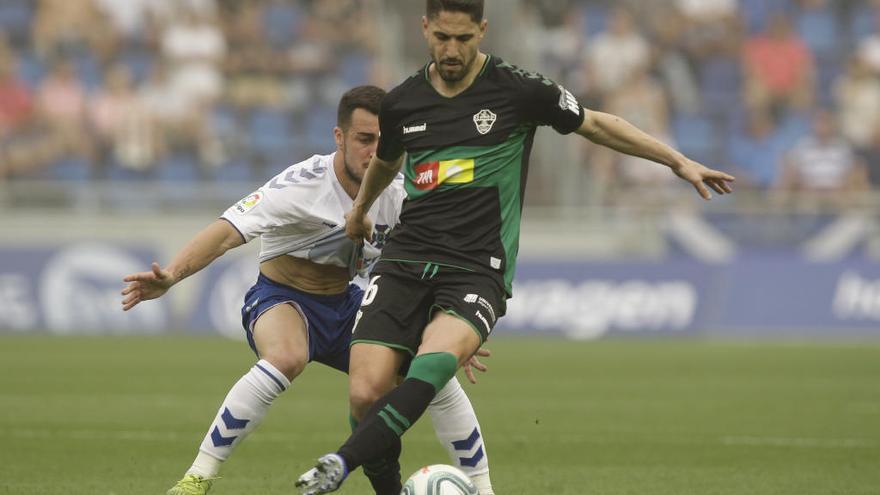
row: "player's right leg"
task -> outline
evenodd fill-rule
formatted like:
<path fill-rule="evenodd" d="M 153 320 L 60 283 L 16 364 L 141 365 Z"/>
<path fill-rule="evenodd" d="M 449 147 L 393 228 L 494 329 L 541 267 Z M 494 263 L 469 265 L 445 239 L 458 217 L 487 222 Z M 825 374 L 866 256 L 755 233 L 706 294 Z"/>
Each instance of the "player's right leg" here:
<path fill-rule="evenodd" d="M 437 438 L 446 449 L 450 457 L 451 464 L 464 472 L 472 479 L 479 490 L 480 495 L 494 495 L 490 477 L 488 452 L 485 446 L 481 428 L 470 399 L 454 376 L 436 395 L 429 405 L 428 410 L 432 420 Z"/>
<path fill-rule="evenodd" d="M 260 424 L 275 399 L 288 388 L 292 380 L 302 372 L 309 359 L 308 333 L 302 314 L 291 304 L 281 303 L 273 306 L 258 314 L 252 325 L 252 341 L 261 359 L 233 385 L 220 407 L 200 447 L 199 452 L 183 479 L 168 491 L 166 495 L 199 495 L 207 493 L 223 462 L 227 460 L 236 446 Z"/>

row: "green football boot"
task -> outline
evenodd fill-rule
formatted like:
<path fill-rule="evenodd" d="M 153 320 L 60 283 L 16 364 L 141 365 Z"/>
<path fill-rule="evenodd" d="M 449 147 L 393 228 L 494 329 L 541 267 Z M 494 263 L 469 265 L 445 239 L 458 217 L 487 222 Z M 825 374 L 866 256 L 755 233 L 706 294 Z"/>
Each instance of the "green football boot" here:
<path fill-rule="evenodd" d="M 166 495 L 203 495 L 207 494 L 213 483 L 217 478 L 204 478 L 200 476 L 192 474 L 187 474 L 170 489 L 167 491 Z"/>

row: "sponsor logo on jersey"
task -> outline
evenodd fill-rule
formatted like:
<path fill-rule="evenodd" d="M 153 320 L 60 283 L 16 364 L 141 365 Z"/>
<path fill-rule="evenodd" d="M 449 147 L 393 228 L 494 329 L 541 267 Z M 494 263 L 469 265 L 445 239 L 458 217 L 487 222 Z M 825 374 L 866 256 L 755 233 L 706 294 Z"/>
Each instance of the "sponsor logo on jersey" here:
<path fill-rule="evenodd" d="M 458 159 L 454 160 L 449 160 L 430 162 L 419 164 L 414 167 L 415 176 L 413 180 L 413 185 L 420 190 L 432 190 L 444 183 L 453 184 L 462 184 L 469 183 L 474 181 L 474 173 L 475 163 L 473 159 Z"/>
<path fill-rule="evenodd" d="M 473 120 L 479 133 L 483 135 L 487 134 L 492 128 L 497 119 L 497 115 L 488 109 L 482 109 L 473 116 Z"/>
<path fill-rule="evenodd" d="M 480 297 L 476 294 L 468 294 L 464 297 L 464 301 L 468 303 L 476 303 L 479 298 Z"/>
<path fill-rule="evenodd" d="M 560 96 L 559 105 L 562 110 L 569 110 L 575 114 L 580 115 L 580 105 L 576 98 L 567 90 L 562 86 L 558 85 L 561 94 Z"/>
<path fill-rule="evenodd" d="M 239 214 L 242 215 L 246 213 L 255 207 L 262 199 L 263 195 L 259 192 L 255 192 L 238 202 L 234 207 L 235 211 Z"/>
<path fill-rule="evenodd" d="M 403 126 L 403 134 L 405 135 L 409 134 L 414 133 L 426 132 L 427 128 L 427 123 L 420 124 L 408 126 Z"/>

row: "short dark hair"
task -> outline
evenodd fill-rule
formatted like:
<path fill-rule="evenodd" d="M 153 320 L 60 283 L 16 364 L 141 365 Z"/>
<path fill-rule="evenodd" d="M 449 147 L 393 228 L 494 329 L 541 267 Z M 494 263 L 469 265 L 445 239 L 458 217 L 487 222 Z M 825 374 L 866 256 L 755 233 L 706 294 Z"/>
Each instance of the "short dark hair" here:
<path fill-rule="evenodd" d="M 461 12 L 469 15 L 474 23 L 481 23 L 484 17 L 484 0 L 427 0 L 426 5 L 426 15 L 428 19 L 434 19 L 441 11 L 456 12 Z"/>
<path fill-rule="evenodd" d="M 353 88 L 345 93 L 340 100 L 337 113 L 337 126 L 346 131 L 351 125 L 353 112 L 359 108 L 363 109 L 375 115 L 379 114 L 382 99 L 386 96 L 386 91 L 376 86 L 368 85 L 364 85 Z"/>

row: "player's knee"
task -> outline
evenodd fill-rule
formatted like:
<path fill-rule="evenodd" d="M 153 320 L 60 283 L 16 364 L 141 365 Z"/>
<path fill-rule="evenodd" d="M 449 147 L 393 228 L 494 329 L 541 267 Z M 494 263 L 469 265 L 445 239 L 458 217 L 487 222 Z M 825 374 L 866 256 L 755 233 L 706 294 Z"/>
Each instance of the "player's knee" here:
<path fill-rule="evenodd" d="M 276 349 L 262 354 L 261 357 L 270 363 L 291 381 L 301 374 L 308 362 L 308 356 L 304 353 L 288 350 L 287 351 Z"/>
<path fill-rule="evenodd" d="M 353 382 L 350 383 L 350 404 L 352 415 L 359 420 L 364 417 L 369 408 L 384 395 L 385 391 L 382 387 L 379 387 L 374 384 L 364 381 Z"/>

